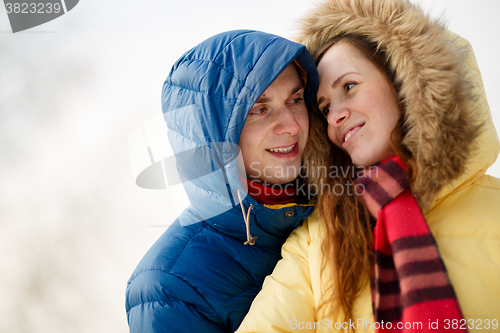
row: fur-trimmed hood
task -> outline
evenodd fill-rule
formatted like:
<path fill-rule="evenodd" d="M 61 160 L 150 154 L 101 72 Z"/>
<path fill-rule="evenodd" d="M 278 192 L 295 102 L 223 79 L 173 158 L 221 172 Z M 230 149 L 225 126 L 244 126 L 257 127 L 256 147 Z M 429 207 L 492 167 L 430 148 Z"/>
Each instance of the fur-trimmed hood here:
<path fill-rule="evenodd" d="M 403 105 L 403 113 L 408 131 L 403 140 L 403 144 L 413 155 L 417 166 L 416 177 L 412 183 L 412 190 L 425 208 L 431 208 L 456 189 L 472 182 L 484 173 L 495 161 L 500 148 L 497 134 L 492 121 L 478 67 L 472 49 L 466 40 L 448 31 L 438 22 L 431 19 L 409 1 L 401 0 L 326 0 L 317 3 L 302 21 L 299 33 L 295 40 L 305 45 L 316 60 L 320 48 L 333 37 L 342 34 L 362 35 L 379 44 L 385 51 L 390 60 L 390 65 L 395 74 L 395 85 L 399 87 L 399 97 Z"/>

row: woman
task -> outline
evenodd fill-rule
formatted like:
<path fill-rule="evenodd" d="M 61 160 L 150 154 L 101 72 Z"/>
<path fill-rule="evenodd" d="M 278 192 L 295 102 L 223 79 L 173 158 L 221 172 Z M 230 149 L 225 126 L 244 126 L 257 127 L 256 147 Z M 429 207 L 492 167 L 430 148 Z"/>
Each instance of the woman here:
<path fill-rule="evenodd" d="M 369 167 L 356 181 L 358 185 L 368 185 L 362 196 L 373 219 L 368 218 L 366 209 L 357 209 L 357 197 L 325 191 L 319 196 L 316 213 L 289 237 L 282 250 L 283 258 L 265 284 L 238 332 L 308 331 L 372 331 L 390 327 L 381 324 L 390 321 L 391 327 L 419 331 L 498 329 L 498 315 L 500 311 L 500 181 L 484 174 L 498 155 L 499 145 L 474 57 L 467 42 L 447 31 L 408 2 L 401 0 L 329 0 L 317 5 L 304 22 L 299 41 L 305 44 L 317 62 L 320 79 L 318 107 L 326 117 L 328 137 L 338 149 L 329 146 L 311 114 L 309 165 L 332 167 L 338 165 L 349 167 L 342 155 L 346 151 L 357 167 Z M 428 245 L 414 252 L 417 264 L 406 266 L 421 275 L 404 275 L 400 259 L 412 261 L 397 251 L 397 245 L 410 227 L 419 227 L 419 236 Z M 316 174 L 316 184 L 348 184 L 349 179 L 331 178 Z M 387 186 L 392 177 L 405 175 L 411 192 L 404 186 Z M 432 272 L 421 270 L 427 254 L 442 266 L 434 265 Z M 382 201 L 370 185 L 376 182 L 390 194 Z M 421 299 L 412 301 L 408 290 L 423 290 Z M 387 165 L 387 159 L 393 168 L 384 173 Z"/>

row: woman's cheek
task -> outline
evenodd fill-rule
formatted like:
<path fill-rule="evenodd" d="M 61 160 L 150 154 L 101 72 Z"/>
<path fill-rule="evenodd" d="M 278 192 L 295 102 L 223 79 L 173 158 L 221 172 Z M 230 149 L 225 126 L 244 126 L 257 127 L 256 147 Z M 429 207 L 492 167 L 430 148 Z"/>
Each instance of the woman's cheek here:
<path fill-rule="evenodd" d="M 336 146 L 341 147 L 340 143 L 338 140 L 338 136 L 337 129 L 330 126 L 328 126 L 328 136 L 331 142 L 336 145 Z"/>

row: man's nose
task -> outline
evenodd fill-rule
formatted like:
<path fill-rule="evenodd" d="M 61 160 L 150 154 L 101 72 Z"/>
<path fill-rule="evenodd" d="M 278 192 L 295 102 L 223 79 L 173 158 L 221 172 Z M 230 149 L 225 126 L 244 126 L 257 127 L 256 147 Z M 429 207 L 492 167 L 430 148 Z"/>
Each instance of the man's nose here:
<path fill-rule="evenodd" d="M 293 112 L 289 107 L 283 106 L 278 109 L 276 122 L 275 129 L 276 134 L 289 134 L 294 135 L 298 133 L 300 129 L 300 126 L 296 118 L 297 116 L 297 112 Z"/>

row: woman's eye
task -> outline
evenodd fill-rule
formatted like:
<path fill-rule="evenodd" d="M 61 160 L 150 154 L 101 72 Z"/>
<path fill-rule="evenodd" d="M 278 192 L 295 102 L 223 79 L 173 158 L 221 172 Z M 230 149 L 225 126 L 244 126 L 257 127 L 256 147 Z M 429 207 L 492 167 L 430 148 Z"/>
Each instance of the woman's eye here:
<path fill-rule="evenodd" d="M 346 83 L 344 86 L 346 90 L 347 91 L 351 90 L 356 84 L 357 83 L 349 82 L 351 83 Z"/>
<path fill-rule="evenodd" d="M 325 118 L 328 116 L 330 106 L 329 105 L 327 106 L 321 110 L 321 112 Z"/>

